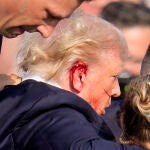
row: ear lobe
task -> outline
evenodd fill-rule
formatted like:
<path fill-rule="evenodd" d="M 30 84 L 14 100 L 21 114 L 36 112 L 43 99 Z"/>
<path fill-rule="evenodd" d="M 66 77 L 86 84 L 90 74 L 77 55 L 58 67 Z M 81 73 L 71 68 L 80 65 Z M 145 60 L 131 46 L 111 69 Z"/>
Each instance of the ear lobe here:
<path fill-rule="evenodd" d="M 76 62 L 72 68 L 71 67 L 70 74 L 70 83 L 72 90 L 78 93 L 80 93 L 83 87 L 84 82 L 86 78 L 87 68 L 87 67 L 84 63 L 78 62 L 77 63 Z"/>

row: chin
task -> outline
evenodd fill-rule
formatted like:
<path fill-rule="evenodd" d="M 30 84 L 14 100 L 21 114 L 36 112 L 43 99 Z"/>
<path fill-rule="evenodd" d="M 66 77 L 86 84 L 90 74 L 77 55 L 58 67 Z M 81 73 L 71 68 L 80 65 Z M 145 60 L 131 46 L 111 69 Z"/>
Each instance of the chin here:
<path fill-rule="evenodd" d="M 105 110 L 104 109 L 100 109 L 96 111 L 98 115 L 104 115 L 105 114 Z"/>

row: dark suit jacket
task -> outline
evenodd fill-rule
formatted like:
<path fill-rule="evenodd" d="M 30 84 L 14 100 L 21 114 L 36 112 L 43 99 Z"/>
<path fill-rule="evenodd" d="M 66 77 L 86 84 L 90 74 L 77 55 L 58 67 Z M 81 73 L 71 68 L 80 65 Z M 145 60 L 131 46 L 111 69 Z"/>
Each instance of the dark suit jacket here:
<path fill-rule="evenodd" d="M 142 148 L 134 146 L 125 146 L 115 143 L 107 141 L 103 139 L 99 136 L 99 117 L 91 107 L 84 100 L 73 94 L 64 90 L 51 86 L 41 82 L 37 82 L 33 80 L 27 80 L 22 83 L 16 86 L 8 86 L 0 92 L 0 150 L 70 150 L 123 150 L 142 150 Z"/>

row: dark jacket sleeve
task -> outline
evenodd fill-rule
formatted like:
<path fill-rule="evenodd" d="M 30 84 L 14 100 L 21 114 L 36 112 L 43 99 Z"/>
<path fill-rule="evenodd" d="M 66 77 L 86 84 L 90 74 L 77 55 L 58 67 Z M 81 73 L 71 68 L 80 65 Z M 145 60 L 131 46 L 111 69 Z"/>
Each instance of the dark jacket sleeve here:
<path fill-rule="evenodd" d="M 62 107 L 46 112 L 38 117 L 38 119 L 32 119 L 32 122 L 23 127 L 23 130 L 15 132 L 13 137 L 18 137 L 15 144 L 18 145 L 18 149 L 20 150 L 23 144 L 26 145 L 25 150 L 142 150 L 144 149 L 136 146 L 132 146 L 117 144 L 118 143 L 108 141 L 103 139 L 99 136 L 97 131 L 92 123 L 81 113 L 71 108 L 63 107 Z M 26 133 L 28 134 L 28 139 L 30 133 L 30 140 L 25 142 L 25 141 L 20 139 L 25 139 Z M 19 135 L 23 135 L 20 138 Z M 22 132 L 21 134 L 18 132 Z"/>

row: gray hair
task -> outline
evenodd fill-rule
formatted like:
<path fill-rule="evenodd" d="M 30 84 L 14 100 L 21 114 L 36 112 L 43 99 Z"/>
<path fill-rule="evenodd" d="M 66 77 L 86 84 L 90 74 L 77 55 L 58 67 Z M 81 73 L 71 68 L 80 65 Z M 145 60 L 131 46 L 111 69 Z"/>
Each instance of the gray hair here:
<path fill-rule="evenodd" d="M 31 73 L 35 73 L 43 77 L 47 80 L 52 80 L 59 81 L 63 79 L 71 68 L 74 63 L 78 61 L 84 61 L 88 65 L 96 64 L 99 61 L 101 52 L 110 50 L 115 47 L 122 50 L 123 55 L 127 47 L 123 37 L 119 30 L 111 24 L 98 17 L 85 14 L 81 11 L 77 10 L 71 17 L 63 20 L 58 24 L 55 30 L 51 36 L 46 39 L 42 37 L 37 33 L 27 34 L 19 51 L 18 59 L 19 61 L 19 69 L 21 69 L 23 73 L 29 72 Z M 88 48 L 82 48 L 86 46 Z"/>

